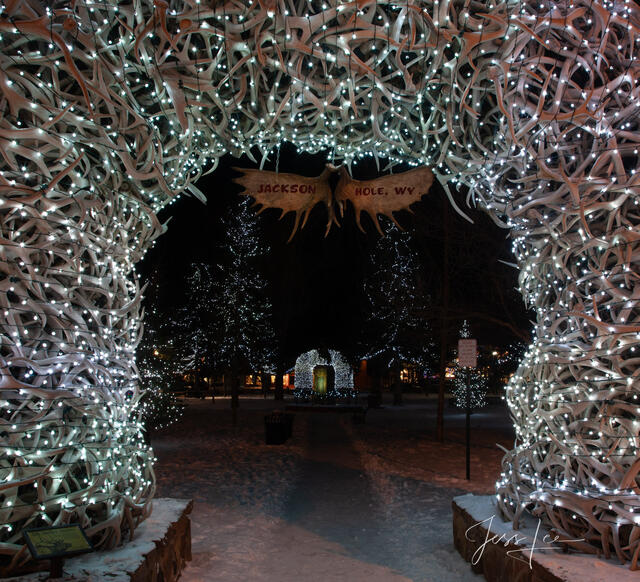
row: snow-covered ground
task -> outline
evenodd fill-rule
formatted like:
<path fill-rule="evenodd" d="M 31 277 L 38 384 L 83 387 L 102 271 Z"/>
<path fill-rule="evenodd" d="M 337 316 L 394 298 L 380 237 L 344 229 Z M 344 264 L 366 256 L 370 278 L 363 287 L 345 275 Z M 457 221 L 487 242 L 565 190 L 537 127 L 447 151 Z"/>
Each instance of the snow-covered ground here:
<path fill-rule="evenodd" d="M 242 399 L 238 427 L 232 428 L 228 399 L 190 400 L 184 419 L 155 436 L 152 441 L 157 458 L 158 496 L 195 499 L 192 521 L 193 559 L 182 577 L 187 581 L 257 582 L 262 581 L 437 582 L 482 580 L 457 553 L 452 544 L 451 499 L 467 491 L 490 493 L 499 471 L 501 455 L 495 443 L 509 447 L 513 437 L 505 408 L 493 406 L 472 416 L 473 433 L 472 482 L 464 480 L 464 415 L 451 407 L 446 410 L 446 442 L 435 442 L 435 401 L 413 396 L 402 406 L 370 410 L 365 425 L 353 425 L 348 415 L 296 413 L 293 437 L 283 446 L 265 446 L 263 415 L 280 404 L 256 398 Z"/>

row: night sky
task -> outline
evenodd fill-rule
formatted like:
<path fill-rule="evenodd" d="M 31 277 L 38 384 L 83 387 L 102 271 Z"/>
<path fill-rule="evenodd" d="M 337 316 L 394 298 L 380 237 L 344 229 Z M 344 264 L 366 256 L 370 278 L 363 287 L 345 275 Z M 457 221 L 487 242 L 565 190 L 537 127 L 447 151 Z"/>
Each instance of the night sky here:
<path fill-rule="evenodd" d="M 293 212 L 279 220 L 280 211 L 268 210 L 262 214 L 261 226 L 271 252 L 261 267 L 269 283 L 269 294 L 274 307 L 274 324 L 286 357 L 292 363 L 301 352 L 320 346 L 336 348 L 352 358 L 358 357 L 364 322 L 368 315 L 361 287 L 369 254 L 379 236 L 368 216 L 361 220 L 367 234 L 359 232 L 349 208 L 340 228 L 334 227 L 325 239 L 326 209 L 319 204 L 313 211 L 306 226 L 287 244 L 293 223 Z M 423 287 L 430 298 L 430 323 L 437 341 L 442 310 L 445 224 L 449 225 L 449 278 L 450 282 L 449 341 L 455 342 L 462 319 L 468 318 L 480 343 L 502 345 L 529 337 L 530 318 L 517 291 L 517 271 L 499 260 L 513 262 L 507 230 L 499 228 L 483 213 L 467 207 L 462 194 L 456 201 L 473 220 L 474 225 L 461 218 L 450 205 L 437 182 L 421 202 L 412 206 L 413 213 L 402 211 L 395 214 L 402 227 L 411 232 L 422 266 Z M 171 311 L 182 299 L 186 284 L 185 280 L 191 261 L 218 262 L 224 231 L 222 219 L 226 208 L 237 200 L 240 187 L 231 182 L 238 175 L 231 167 L 258 167 L 251 159 L 222 158 L 216 171 L 201 179 L 197 185 L 207 197 L 207 205 L 187 194 L 163 211 L 159 218 L 164 222 L 170 219 L 168 232 L 159 238 L 138 268 L 143 280 L 154 272 L 161 283 L 159 311 Z M 321 174 L 326 159 L 324 155 L 296 154 L 294 148 L 282 147 L 278 170 L 313 176 Z M 382 174 L 372 159 L 353 167 L 354 178 L 369 179 Z M 263 168 L 275 170 L 274 157 Z"/>

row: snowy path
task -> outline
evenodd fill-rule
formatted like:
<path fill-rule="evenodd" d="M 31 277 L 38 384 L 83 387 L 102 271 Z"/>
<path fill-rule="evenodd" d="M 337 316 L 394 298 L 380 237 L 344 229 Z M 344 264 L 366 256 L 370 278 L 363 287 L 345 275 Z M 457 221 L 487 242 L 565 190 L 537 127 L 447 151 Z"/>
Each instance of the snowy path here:
<path fill-rule="evenodd" d="M 296 416 L 293 438 L 284 446 L 264 446 L 262 420 L 268 402 L 244 400 L 238 431 L 231 428 L 225 402 L 192 402 L 184 420 L 152 441 L 158 457 L 159 496 L 194 497 L 195 505 L 192 516 L 193 559 L 182 577 L 187 581 L 263 582 L 270 581 L 429 582 L 480 581 L 453 548 L 451 537 L 451 498 L 465 491 L 425 480 L 429 467 L 420 467 L 417 456 L 415 471 L 391 467 L 385 458 L 395 458 L 393 449 L 403 442 L 402 460 L 409 463 L 411 449 L 424 458 L 426 442 L 394 441 L 374 424 L 363 427 L 351 425 L 350 419 L 331 415 Z M 411 416 L 410 408 L 400 413 Z"/>

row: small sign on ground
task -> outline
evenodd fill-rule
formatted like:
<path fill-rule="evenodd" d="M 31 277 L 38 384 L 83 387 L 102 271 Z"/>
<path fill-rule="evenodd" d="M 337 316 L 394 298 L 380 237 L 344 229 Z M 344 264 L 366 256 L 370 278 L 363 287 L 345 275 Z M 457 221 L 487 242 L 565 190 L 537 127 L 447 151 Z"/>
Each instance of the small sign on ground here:
<path fill-rule="evenodd" d="M 46 559 L 70 557 L 79 554 L 93 551 L 93 548 L 83 529 L 77 524 L 73 524 L 62 526 L 38 528 L 30 529 L 23 532 L 25 540 L 30 551 L 35 559 Z"/>

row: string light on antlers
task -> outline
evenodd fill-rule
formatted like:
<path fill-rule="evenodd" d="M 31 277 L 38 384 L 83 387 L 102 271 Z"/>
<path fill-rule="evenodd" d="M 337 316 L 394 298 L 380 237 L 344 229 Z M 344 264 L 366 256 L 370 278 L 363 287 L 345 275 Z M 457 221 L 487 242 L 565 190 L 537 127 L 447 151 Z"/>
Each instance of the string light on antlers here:
<path fill-rule="evenodd" d="M 348 398 L 354 396 L 353 369 L 344 356 L 335 350 L 330 349 L 325 351 L 312 350 L 302 354 L 297 358 L 295 366 L 295 388 L 294 395 L 296 399 L 307 400 L 313 396 L 318 397 L 337 397 Z M 329 387 L 326 393 L 314 393 L 314 371 L 317 366 L 332 366 L 335 375 L 333 385 Z"/>
<path fill-rule="evenodd" d="M 141 331 L 139 286 L 133 268 L 163 229 L 155 214 L 185 191 L 200 196 L 193 183 L 227 153 L 266 157 L 284 140 L 303 151 L 326 151 L 331 163 L 350 166 L 366 156 L 430 168 L 449 192 L 465 185 L 469 198 L 511 229 L 523 296 L 536 313 L 534 339 L 507 393 L 519 441 L 505 459 L 497 494 L 502 513 L 516 521 L 524 510 L 535 512 L 564 537 L 586 540 L 579 548 L 613 554 L 636 565 L 640 549 L 637 518 L 638 354 L 638 141 L 640 10 L 631 0 L 518 1 L 288 1 L 52 2 L 5 3 L 0 14 L 1 165 L 0 170 L 0 300 L 4 316 L 0 326 L 2 485 L 0 540 L 9 559 L 2 576 L 28 559 L 19 533 L 24 527 L 75 521 L 86 527 L 96 547 L 112 547 L 147 514 L 154 488 L 151 450 L 144 444 L 135 411 L 139 396 L 134 355 Z"/>

